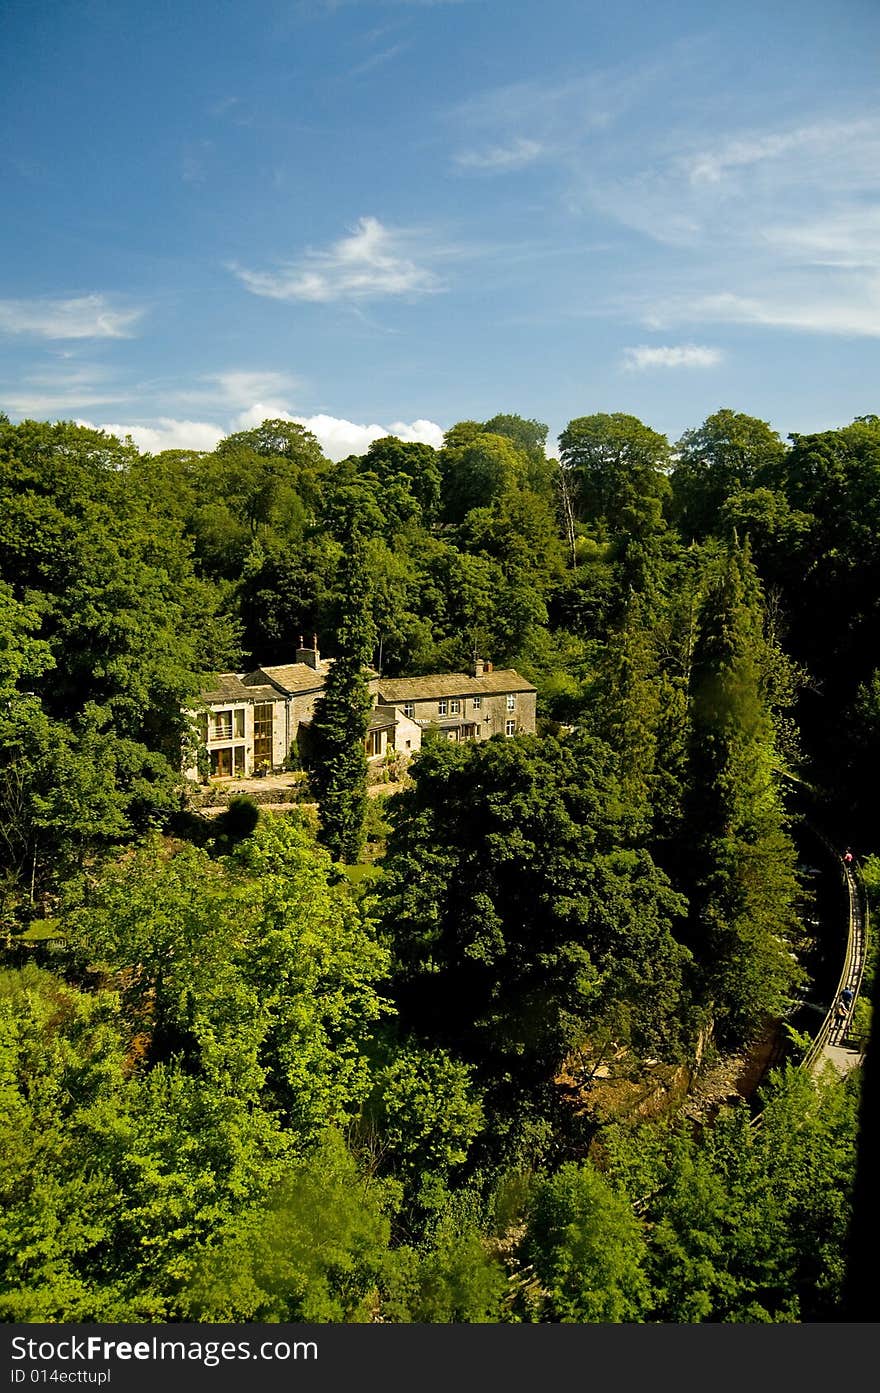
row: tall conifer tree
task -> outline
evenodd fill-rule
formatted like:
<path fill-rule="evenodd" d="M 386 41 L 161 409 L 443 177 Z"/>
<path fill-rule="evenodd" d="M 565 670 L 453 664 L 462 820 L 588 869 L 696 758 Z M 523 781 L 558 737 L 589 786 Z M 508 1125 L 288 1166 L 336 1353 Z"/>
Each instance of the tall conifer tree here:
<path fill-rule="evenodd" d="M 722 1037 L 733 1043 L 746 1039 L 767 1013 L 781 1013 L 795 973 L 788 947 L 797 927 L 795 907 L 798 892 L 793 845 L 786 829 L 779 788 L 780 761 L 762 675 L 764 644 L 760 587 L 747 552 L 733 544 L 702 602 L 691 677 L 691 736 L 685 834 L 691 858 L 686 873 L 691 901 L 691 946 L 700 965 L 703 988 Z"/>
<path fill-rule="evenodd" d="M 340 529 L 340 541 L 343 549 L 339 578 L 342 602 L 336 638 L 338 653 L 328 672 L 322 696 L 316 704 L 314 722 L 316 765 L 314 772 L 320 815 L 320 838 L 336 859 L 350 864 L 356 862 L 362 846 L 367 794 L 367 760 L 365 744 L 372 701 L 365 672 L 371 657 L 374 639 L 365 539 L 358 522 L 355 505 L 345 511 Z"/>

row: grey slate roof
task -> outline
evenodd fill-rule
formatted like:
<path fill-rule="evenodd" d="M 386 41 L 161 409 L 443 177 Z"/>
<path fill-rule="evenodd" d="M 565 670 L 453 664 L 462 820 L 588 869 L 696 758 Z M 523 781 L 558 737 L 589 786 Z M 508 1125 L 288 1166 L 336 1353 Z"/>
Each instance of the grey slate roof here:
<path fill-rule="evenodd" d="M 405 701 L 434 700 L 438 698 L 465 697 L 536 691 L 534 686 L 512 669 L 499 669 L 478 678 L 462 673 L 435 674 L 419 677 L 407 677 L 390 679 L 380 678 L 378 686 L 381 699 L 395 705 Z"/>
<path fill-rule="evenodd" d="M 368 729 L 373 730 L 390 729 L 397 725 L 396 713 L 393 708 L 385 706 L 375 706 L 371 711 L 368 725 Z"/>
<path fill-rule="evenodd" d="M 294 694 L 318 690 L 323 687 L 328 666 L 327 662 L 321 662 L 319 668 L 315 669 L 304 663 L 259 667 L 244 677 L 244 684 L 249 687 L 264 684 L 267 679 L 285 693 Z"/>
<path fill-rule="evenodd" d="M 245 686 L 238 675 L 234 673 L 222 673 L 217 676 L 213 686 L 209 689 L 203 690 L 200 694 L 201 700 L 207 703 L 232 702 L 240 702 L 253 700 L 253 690 Z"/>

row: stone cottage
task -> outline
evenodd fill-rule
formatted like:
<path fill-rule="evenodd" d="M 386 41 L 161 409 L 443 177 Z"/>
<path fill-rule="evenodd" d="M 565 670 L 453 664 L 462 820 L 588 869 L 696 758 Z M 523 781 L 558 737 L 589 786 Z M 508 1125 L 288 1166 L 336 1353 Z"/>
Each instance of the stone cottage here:
<path fill-rule="evenodd" d="M 201 707 L 197 715 L 200 742 L 207 752 L 211 777 L 230 778 L 283 769 L 304 728 L 309 727 L 332 660 L 321 659 L 316 636 L 311 647 L 300 644 L 292 664 L 258 667 L 248 673 L 221 673 L 212 687 L 200 693 Z M 370 669 L 366 679 L 374 702 L 365 743 L 368 759 L 379 760 L 392 750 L 408 757 L 420 748 L 423 728 L 433 725 L 445 731 L 449 739 L 486 739 L 495 732 L 507 735 L 535 731 L 536 689 L 511 669 L 494 671 L 491 664 L 477 660 L 470 674 L 437 674 L 424 677 L 384 679 Z M 198 778 L 198 768 L 193 764 L 184 771 L 190 778 Z"/>

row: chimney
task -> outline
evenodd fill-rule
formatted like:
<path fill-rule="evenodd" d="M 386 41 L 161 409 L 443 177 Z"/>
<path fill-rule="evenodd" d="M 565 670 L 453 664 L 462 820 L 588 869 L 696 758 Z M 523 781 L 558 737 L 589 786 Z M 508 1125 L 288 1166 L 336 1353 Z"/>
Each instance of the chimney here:
<path fill-rule="evenodd" d="M 296 662 L 304 664 L 317 671 L 320 665 L 320 655 L 317 644 L 317 634 L 313 635 L 313 646 L 309 648 L 303 646 L 302 636 L 300 636 L 300 645 L 296 651 Z"/>
<path fill-rule="evenodd" d="M 479 678 L 483 676 L 485 668 L 484 661 L 479 657 L 475 655 L 473 661 L 473 675 L 475 678 Z"/>
<path fill-rule="evenodd" d="M 493 662 L 486 662 L 484 670 L 487 674 L 492 673 L 493 669 Z"/>

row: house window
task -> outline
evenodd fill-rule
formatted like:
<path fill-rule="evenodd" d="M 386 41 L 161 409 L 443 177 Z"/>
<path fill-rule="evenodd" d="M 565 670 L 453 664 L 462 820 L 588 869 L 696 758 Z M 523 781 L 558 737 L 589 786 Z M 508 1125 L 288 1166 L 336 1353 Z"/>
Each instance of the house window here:
<path fill-rule="evenodd" d="M 438 715 L 443 716 L 447 715 L 447 710 L 448 704 L 446 699 L 440 699 L 438 702 Z"/>
<path fill-rule="evenodd" d="M 472 709 L 476 711 L 481 709 L 482 701 L 481 696 L 476 696 L 472 698 Z"/>
<path fill-rule="evenodd" d="M 516 720 L 508 720 L 505 724 L 505 732 L 506 736 L 513 736 L 516 732 Z"/>
<path fill-rule="evenodd" d="M 254 767 L 258 768 L 265 763 L 271 766 L 273 762 L 273 720 L 274 708 L 272 703 L 261 703 L 254 706 L 254 744 L 253 749 Z"/>
<path fill-rule="evenodd" d="M 213 740 L 232 740 L 232 710 L 225 710 L 214 713 L 214 717 Z"/>
<path fill-rule="evenodd" d="M 403 703 L 403 712 L 405 716 L 411 719 L 415 717 L 415 703 L 412 701 L 408 701 Z"/>
<path fill-rule="evenodd" d="M 382 754 L 382 732 L 377 730 L 368 733 L 366 744 L 367 756 L 371 759 Z"/>
<path fill-rule="evenodd" d="M 515 694 L 508 694 L 506 698 L 506 708 L 509 712 L 515 710 L 516 706 L 516 698 Z"/>
<path fill-rule="evenodd" d="M 231 777 L 233 772 L 233 753 L 231 747 L 211 750 L 211 774 L 216 777 Z"/>
<path fill-rule="evenodd" d="M 458 714 L 460 711 L 460 699 L 452 699 L 449 704 L 450 714 Z"/>
<path fill-rule="evenodd" d="M 233 714 L 234 720 L 234 734 L 236 739 L 243 740 L 245 732 L 244 726 L 245 720 L 244 708 L 240 708 L 235 710 Z"/>
<path fill-rule="evenodd" d="M 245 773 L 245 749 L 243 745 L 234 746 L 233 756 L 234 764 L 234 774 L 243 776 Z"/>

